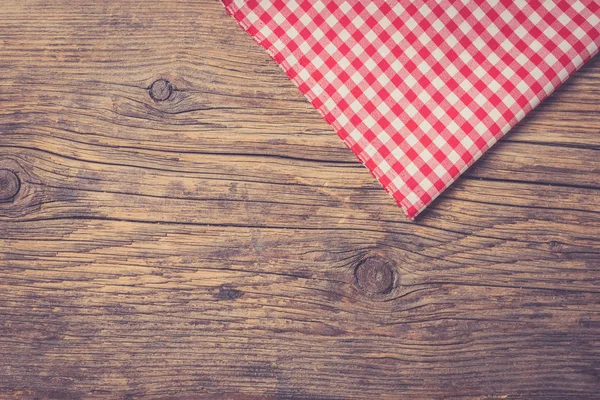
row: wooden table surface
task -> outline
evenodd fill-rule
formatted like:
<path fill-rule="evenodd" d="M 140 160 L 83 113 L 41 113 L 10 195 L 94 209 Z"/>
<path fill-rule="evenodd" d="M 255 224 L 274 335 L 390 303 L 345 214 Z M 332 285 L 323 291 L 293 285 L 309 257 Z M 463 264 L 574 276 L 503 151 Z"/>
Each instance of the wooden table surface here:
<path fill-rule="evenodd" d="M 410 222 L 264 51 L 252 42 L 216 0 L 109 0 L 2 0 L 0 7 L 0 399 L 181 399 L 192 398 L 405 399 L 458 398 L 489 399 L 561 399 L 598 398 L 600 387 L 600 57 L 589 63 L 468 171 L 415 222 Z"/>

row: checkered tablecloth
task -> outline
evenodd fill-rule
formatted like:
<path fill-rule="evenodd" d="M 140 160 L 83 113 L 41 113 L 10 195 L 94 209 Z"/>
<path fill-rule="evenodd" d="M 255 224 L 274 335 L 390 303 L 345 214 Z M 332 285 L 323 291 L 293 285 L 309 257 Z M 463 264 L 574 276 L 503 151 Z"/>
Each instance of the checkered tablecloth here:
<path fill-rule="evenodd" d="M 373 175 L 412 219 L 428 205 L 519 121 L 597 52 L 600 45 L 600 0 L 541 1 L 537 0 L 415 0 L 222 0 L 227 11 L 275 60 Z"/>

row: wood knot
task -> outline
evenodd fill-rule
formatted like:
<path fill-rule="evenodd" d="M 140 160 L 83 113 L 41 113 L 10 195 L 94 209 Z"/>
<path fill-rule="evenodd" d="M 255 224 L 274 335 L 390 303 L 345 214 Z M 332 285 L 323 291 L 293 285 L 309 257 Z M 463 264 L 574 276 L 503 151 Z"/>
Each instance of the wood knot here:
<path fill-rule="evenodd" d="M 243 296 L 244 293 L 241 291 L 233 288 L 229 285 L 222 285 L 219 287 L 219 291 L 213 296 L 218 300 L 235 300 Z"/>
<path fill-rule="evenodd" d="M 13 172 L 9 170 L 5 169 L 0 169 L 0 202 L 8 202 L 12 200 L 18 193 L 20 189 L 21 183 L 17 175 Z"/>
<path fill-rule="evenodd" d="M 392 291 L 394 283 L 394 268 L 392 264 L 386 260 L 378 256 L 374 256 L 363 260 L 355 269 L 355 276 L 357 286 L 370 294 L 377 294 L 375 295 L 387 294 Z"/>
<path fill-rule="evenodd" d="M 159 79 L 152 83 L 148 90 L 150 96 L 154 101 L 161 102 L 168 100 L 172 95 L 174 89 L 172 84 L 168 81 L 164 79 Z"/>
<path fill-rule="evenodd" d="M 555 252 L 560 252 L 563 248 L 563 244 L 560 242 L 556 241 L 552 240 L 554 241 L 550 241 L 548 245 L 550 251 Z"/>

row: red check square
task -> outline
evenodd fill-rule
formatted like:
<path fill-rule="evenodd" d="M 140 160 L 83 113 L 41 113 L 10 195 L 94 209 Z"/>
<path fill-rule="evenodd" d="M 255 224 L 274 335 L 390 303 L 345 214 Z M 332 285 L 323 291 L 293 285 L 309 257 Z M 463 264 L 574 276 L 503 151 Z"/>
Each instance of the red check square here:
<path fill-rule="evenodd" d="M 460 1 L 438 0 L 222 0 L 228 13 L 270 54 L 364 165 L 412 219 L 428 205 L 528 113 L 586 62 L 597 53 L 600 46 L 600 0 L 482 0 Z"/>

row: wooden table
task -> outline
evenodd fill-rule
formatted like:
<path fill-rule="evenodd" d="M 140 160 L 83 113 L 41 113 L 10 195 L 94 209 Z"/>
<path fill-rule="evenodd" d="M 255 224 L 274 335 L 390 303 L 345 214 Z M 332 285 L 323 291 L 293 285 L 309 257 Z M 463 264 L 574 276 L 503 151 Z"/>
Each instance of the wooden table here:
<path fill-rule="evenodd" d="M 226 14 L 217 0 L 67 1 L 3 0 L 0 9 L 0 398 L 35 399 L 189 398 L 410 399 L 414 398 L 539 399 L 595 398 L 600 391 L 600 58 L 589 63 L 441 196 L 416 222 L 410 222 L 268 56 Z"/>

